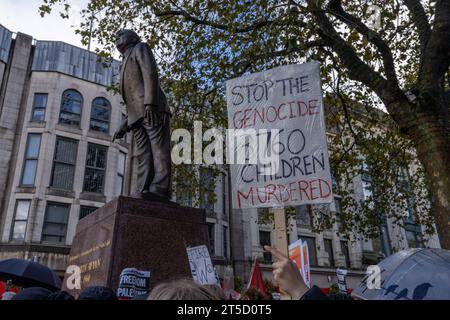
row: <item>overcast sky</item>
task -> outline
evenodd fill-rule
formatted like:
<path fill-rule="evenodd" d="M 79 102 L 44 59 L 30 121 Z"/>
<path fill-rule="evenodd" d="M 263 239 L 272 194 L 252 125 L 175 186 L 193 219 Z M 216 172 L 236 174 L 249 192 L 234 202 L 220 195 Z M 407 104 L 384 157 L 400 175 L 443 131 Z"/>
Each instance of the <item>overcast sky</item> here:
<path fill-rule="evenodd" d="M 73 26 L 78 24 L 80 19 L 79 12 L 82 6 L 88 0 L 71 1 L 71 13 L 69 19 L 62 19 L 59 15 L 59 10 L 54 9 L 50 15 L 46 15 L 43 19 L 39 14 L 38 9 L 43 2 L 42 0 L 0 0 L 0 23 L 8 29 L 14 32 L 21 32 L 32 36 L 38 40 L 48 40 L 63 41 L 81 47 L 81 37 L 74 33 L 75 28 Z"/>

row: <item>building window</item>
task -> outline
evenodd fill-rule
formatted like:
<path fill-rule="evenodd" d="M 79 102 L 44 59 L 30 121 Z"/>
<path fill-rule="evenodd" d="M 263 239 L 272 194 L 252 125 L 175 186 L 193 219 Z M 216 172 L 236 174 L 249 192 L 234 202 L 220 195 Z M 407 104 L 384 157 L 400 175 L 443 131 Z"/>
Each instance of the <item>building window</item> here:
<path fill-rule="evenodd" d="M 55 151 L 53 169 L 52 175 L 51 182 L 50 186 L 52 187 L 69 190 L 73 189 L 73 180 L 74 176 L 76 159 L 77 155 L 78 142 L 75 140 L 61 137 L 57 137 Z"/>
<path fill-rule="evenodd" d="M 423 247 L 422 240 L 422 236 L 421 229 L 420 225 L 417 224 L 405 223 L 405 227 L 406 238 L 408 245 L 409 248 L 419 248 Z"/>
<path fill-rule="evenodd" d="M 66 204 L 54 203 L 48 203 L 47 205 L 45 218 L 42 233 L 42 241 L 45 242 L 60 243 L 64 243 L 66 237 L 67 223 L 69 215 L 70 205 Z"/>
<path fill-rule="evenodd" d="M 213 223 L 207 223 L 208 229 L 209 243 L 211 257 L 215 255 L 215 224 Z"/>
<path fill-rule="evenodd" d="M 43 93 L 35 93 L 33 103 L 33 110 L 32 117 L 31 121 L 44 121 L 45 119 L 45 111 L 47 103 L 48 95 L 49 94 Z"/>
<path fill-rule="evenodd" d="M 176 199 L 177 203 L 183 206 L 192 207 L 193 202 L 191 192 L 188 188 L 188 187 L 183 184 L 177 183 L 176 188 Z"/>
<path fill-rule="evenodd" d="M 382 252 L 386 257 L 392 254 L 392 250 L 390 238 L 386 219 L 383 215 L 382 222 L 380 225 L 380 232 L 381 248 Z"/>
<path fill-rule="evenodd" d="M 124 121 L 125 122 L 126 119 L 127 121 L 127 116 L 125 114 L 121 113 L 121 115 L 119 125 L 119 129 L 122 125 Z M 122 139 L 124 142 L 128 142 L 127 135 L 126 133 Z"/>
<path fill-rule="evenodd" d="M 345 262 L 345 266 L 348 268 L 350 268 L 350 258 L 349 253 L 348 242 L 346 241 L 340 241 L 341 249 L 341 251 L 344 256 Z"/>
<path fill-rule="evenodd" d="M 91 111 L 90 128 L 92 130 L 107 133 L 109 132 L 109 128 L 110 114 L 111 107 L 109 101 L 104 98 L 97 98 L 93 100 L 92 105 Z"/>
<path fill-rule="evenodd" d="M 301 228 L 311 229 L 312 225 L 312 218 L 311 220 L 312 212 L 311 205 L 303 205 L 295 207 L 296 217 L 297 226 Z"/>
<path fill-rule="evenodd" d="M 269 231 L 259 231 L 259 237 L 260 245 L 262 248 L 266 245 L 271 246 L 271 232 Z M 272 257 L 270 253 L 271 252 L 268 252 L 264 251 L 263 254 L 264 263 L 271 263 L 272 261 Z"/>
<path fill-rule="evenodd" d="M 302 236 L 298 238 L 302 240 L 302 241 L 306 241 L 307 243 L 310 261 L 310 265 L 312 266 L 316 266 L 318 265 L 316 247 L 316 242 L 314 237 L 310 237 Z"/>
<path fill-rule="evenodd" d="M 31 200 L 18 200 L 16 204 L 14 220 L 12 227 L 10 239 L 17 241 L 24 241 L 26 232 L 27 223 Z"/>
<path fill-rule="evenodd" d="M 341 217 L 342 209 L 341 198 L 339 197 L 334 197 L 335 214 L 336 218 L 336 222 L 338 231 L 342 233 L 343 229 Z"/>
<path fill-rule="evenodd" d="M 36 171 L 38 162 L 39 154 L 41 139 L 41 134 L 29 134 L 28 137 L 26 146 L 24 163 L 23 168 L 21 183 L 21 185 L 26 185 L 30 186 L 34 185 L 35 181 Z"/>
<path fill-rule="evenodd" d="M 118 159 L 118 164 L 116 181 L 115 188 L 115 195 L 117 196 L 123 194 L 124 179 L 125 171 L 126 158 L 126 154 L 122 152 L 119 152 Z"/>
<path fill-rule="evenodd" d="M 214 202 L 210 201 L 211 199 L 211 193 L 215 190 L 211 190 L 211 187 L 215 188 L 214 187 L 213 179 L 214 179 L 212 170 L 204 168 L 200 170 L 200 182 L 205 188 L 204 193 L 201 199 L 199 208 L 205 209 L 208 216 L 214 216 Z"/>
<path fill-rule="evenodd" d="M 224 258 L 227 258 L 228 256 L 228 228 L 225 226 L 223 226 L 223 254 Z"/>
<path fill-rule="evenodd" d="M 327 253 L 328 254 L 329 266 L 333 267 L 335 266 L 334 261 L 333 243 L 331 239 L 324 239 L 324 244 L 325 250 Z"/>
<path fill-rule="evenodd" d="M 85 174 L 84 181 L 83 190 L 89 192 L 99 193 L 103 193 L 104 189 L 104 182 L 106 165 L 107 151 L 107 147 L 95 144 L 89 143 L 88 146 Z"/>
<path fill-rule="evenodd" d="M 85 206 L 80 206 L 79 220 L 85 217 L 94 212 L 94 211 L 98 209 L 97 207 Z"/>
<path fill-rule="evenodd" d="M 59 121 L 61 123 L 76 126 L 80 126 L 82 105 L 83 103 L 83 99 L 80 93 L 72 89 L 65 91 L 62 96 L 61 107 Z"/>

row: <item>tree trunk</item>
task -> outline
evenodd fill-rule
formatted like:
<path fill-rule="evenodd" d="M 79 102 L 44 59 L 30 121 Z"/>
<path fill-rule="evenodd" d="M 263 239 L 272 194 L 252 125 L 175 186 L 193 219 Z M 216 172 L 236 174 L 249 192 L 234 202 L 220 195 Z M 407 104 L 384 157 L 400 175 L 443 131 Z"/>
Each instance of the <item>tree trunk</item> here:
<path fill-rule="evenodd" d="M 411 135 L 416 147 L 418 158 L 424 167 L 426 175 L 429 180 L 431 191 L 433 195 L 433 203 L 435 214 L 436 228 L 439 236 L 441 247 L 446 249 L 450 249 L 450 175 L 450 138 L 448 121 L 438 121 L 438 117 L 430 116 L 417 117 L 422 120 L 417 125 L 414 131 Z"/>

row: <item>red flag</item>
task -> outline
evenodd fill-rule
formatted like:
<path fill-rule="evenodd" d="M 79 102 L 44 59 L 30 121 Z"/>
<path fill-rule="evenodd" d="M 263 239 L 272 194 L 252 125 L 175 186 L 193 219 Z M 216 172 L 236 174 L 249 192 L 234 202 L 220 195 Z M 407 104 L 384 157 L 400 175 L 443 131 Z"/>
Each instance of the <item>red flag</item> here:
<path fill-rule="evenodd" d="M 248 288 L 255 288 L 264 295 L 268 295 L 268 293 L 265 285 L 264 282 L 261 270 L 257 258 L 255 258 L 255 261 L 253 265 L 248 286 Z"/>

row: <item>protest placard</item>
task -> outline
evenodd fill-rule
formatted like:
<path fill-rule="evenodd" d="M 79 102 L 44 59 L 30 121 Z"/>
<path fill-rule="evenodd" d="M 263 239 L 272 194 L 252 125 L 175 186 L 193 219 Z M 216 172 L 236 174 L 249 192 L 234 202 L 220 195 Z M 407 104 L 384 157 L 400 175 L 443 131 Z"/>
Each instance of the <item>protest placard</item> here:
<path fill-rule="evenodd" d="M 295 262 L 298 268 L 307 287 L 310 288 L 311 286 L 310 270 L 309 257 L 309 252 L 307 242 L 300 239 L 289 245 L 289 258 Z"/>
<path fill-rule="evenodd" d="M 117 298 L 130 299 L 136 296 L 145 294 L 149 294 L 150 290 L 150 271 L 142 271 L 135 268 L 126 268 L 122 270 L 120 277 L 119 286 L 117 292 Z"/>
<path fill-rule="evenodd" d="M 228 160 L 231 172 L 233 208 L 241 209 L 255 207 L 280 207 L 321 203 L 331 203 L 332 199 L 331 179 L 325 129 L 324 112 L 320 80 L 319 63 L 314 61 L 304 64 L 288 65 L 244 76 L 227 81 L 227 102 L 229 127 L 228 146 Z M 238 159 L 245 159 L 244 163 Z"/>
<path fill-rule="evenodd" d="M 186 248 L 190 267 L 192 275 L 194 281 L 200 284 L 218 284 L 218 278 L 211 260 L 208 249 L 205 244 L 199 246 Z"/>
<path fill-rule="evenodd" d="M 338 282 L 339 293 L 346 294 L 348 293 L 347 290 L 346 278 L 347 270 L 338 268 L 336 271 Z"/>

